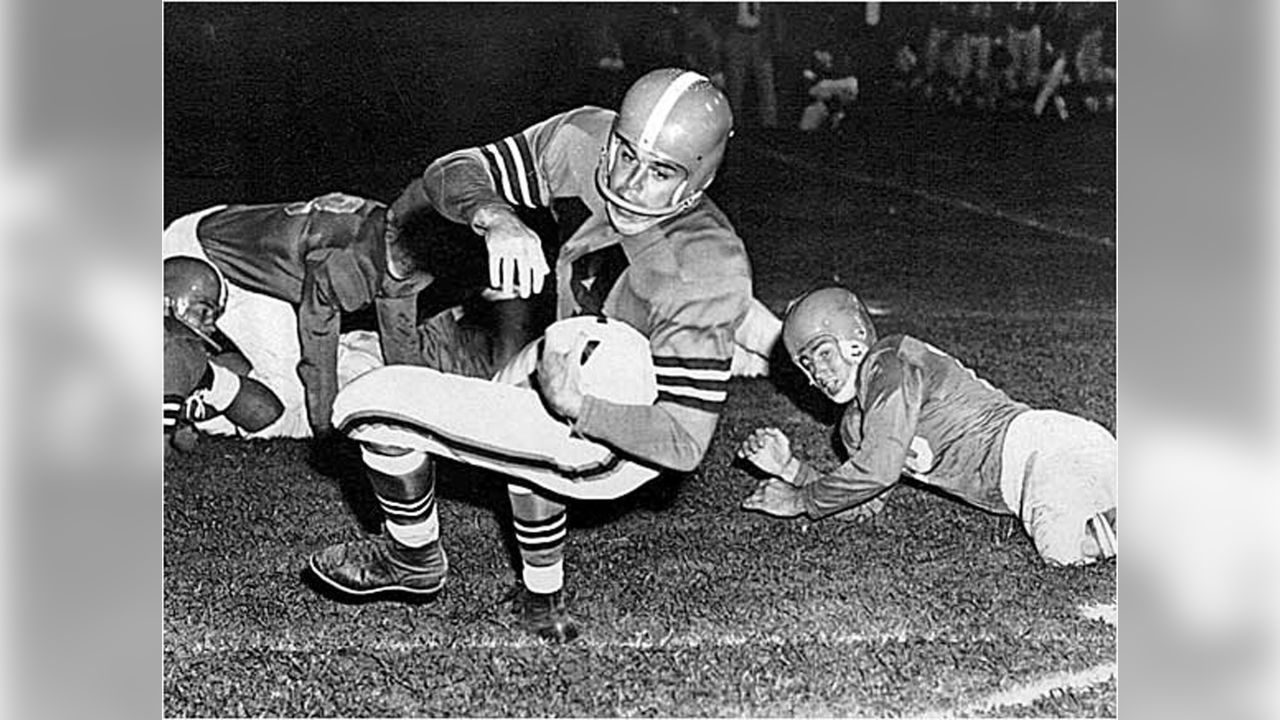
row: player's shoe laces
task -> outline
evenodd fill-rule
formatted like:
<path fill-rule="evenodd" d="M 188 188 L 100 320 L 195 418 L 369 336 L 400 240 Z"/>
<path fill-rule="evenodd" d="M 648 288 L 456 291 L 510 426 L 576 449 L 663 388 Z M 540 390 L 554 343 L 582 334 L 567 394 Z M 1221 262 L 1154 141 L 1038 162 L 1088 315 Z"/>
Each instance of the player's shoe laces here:
<path fill-rule="evenodd" d="M 447 558 L 438 540 L 421 548 L 409 549 L 396 546 L 385 536 L 371 538 L 336 544 L 312 555 L 309 562 L 310 568 L 317 577 L 332 586 L 350 594 L 366 596 L 381 593 L 406 593 L 425 596 L 437 594 L 444 585 L 448 569 Z"/>
<path fill-rule="evenodd" d="M 579 636 L 579 630 L 574 620 L 569 616 L 564 590 L 547 594 L 532 592 L 522 586 L 516 590 L 512 599 L 512 611 L 517 617 L 517 625 L 523 629 L 549 641 L 560 643 L 570 642 Z"/>

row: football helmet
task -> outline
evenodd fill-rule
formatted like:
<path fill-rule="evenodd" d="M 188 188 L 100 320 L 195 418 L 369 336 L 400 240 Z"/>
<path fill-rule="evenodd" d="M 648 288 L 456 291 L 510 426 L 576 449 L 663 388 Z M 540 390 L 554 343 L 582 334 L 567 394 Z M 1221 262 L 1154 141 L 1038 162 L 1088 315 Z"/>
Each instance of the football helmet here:
<path fill-rule="evenodd" d="M 853 292 L 841 287 L 828 287 L 812 291 L 792 302 L 786 314 L 782 332 L 783 341 L 790 357 L 812 383 L 837 402 L 848 402 L 856 391 L 857 366 L 867 351 L 876 341 L 876 332 L 866 308 Z M 838 349 L 842 363 L 820 356 L 821 348 L 831 343 Z"/>
<path fill-rule="evenodd" d="M 200 258 L 189 256 L 177 256 L 164 259 L 164 302 L 166 314 L 173 317 L 208 339 L 216 330 L 216 322 L 226 309 L 228 287 L 219 270 L 212 263 Z"/>
<path fill-rule="evenodd" d="M 564 352 L 571 348 L 580 333 L 588 338 L 583 354 L 579 361 L 581 366 L 580 387 L 584 394 L 621 404 L 652 404 L 657 398 L 656 372 L 654 368 L 648 339 L 625 322 L 600 316 L 578 316 L 556 322 L 546 329 L 543 340 L 546 349 Z"/>
<path fill-rule="evenodd" d="M 659 219 L 682 212 L 695 204 L 712 181 L 724 156 L 728 140 L 732 133 L 732 114 L 727 98 L 709 79 L 698 73 L 672 68 L 665 68 L 649 72 L 636 81 L 627 92 L 616 116 L 597 171 L 597 186 L 607 202 L 634 215 Z M 688 175 L 663 206 L 648 207 L 629 201 L 611 186 L 610 177 L 624 144 L 633 151 L 655 157 L 683 168 Z"/>

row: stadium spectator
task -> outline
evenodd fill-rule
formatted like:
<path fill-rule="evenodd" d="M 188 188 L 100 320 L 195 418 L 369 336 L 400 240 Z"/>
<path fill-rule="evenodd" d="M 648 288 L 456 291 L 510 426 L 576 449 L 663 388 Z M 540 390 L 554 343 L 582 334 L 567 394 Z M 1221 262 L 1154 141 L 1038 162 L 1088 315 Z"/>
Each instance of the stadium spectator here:
<path fill-rule="evenodd" d="M 649 72 L 631 85 L 618 112 L 588 106 L 559 114 L 497 142 L 456 151 L 434 161 L 392 206 L 397 219 L 435 211 L 484 237 L 489 253 L 491 283 L 526 297 L 539 293 L 551 268 L 535 235 L 515 216 L 516 207 L 548 207 L 556 214 L 563 236 L 550 281 L 558 319 L 595 315 L 630 325 L 644 334 L 657 371 L 657 400 L 649 404 L 619 404 L 584 391 L 578 371 L 579 352 L 546 348 L 537 362 L 536 387 L 543 400 L 526 416 L 510 406 L 484 406 L 498 422 L 546 426 L 548 411 L 568 424 L 572 433 L 655 471 L 689 472 L 702 462 L 724 406 L 736 343 L 756 331 L 771 344 L 781 324 L 752 299 L 750 268 L 743 245 L 729 221 L 704 193 L 720 165 L 733 124 L 728 100 L 705 76 L 674 68 Z M 333 545 L 311 556 L 310 567 L 317 577 L 344 592 L 360 596 L 433 595 L 444 586 L 448 569 L 435 497 L 434 462 L 423 439 L 432 426 L 418 416 L 451 406 L 424 402 L 416 416 L 387 420 L 388 409 L 406 390 L 405 371 L 439 383 L 449 372 L 487 379 L 502 370 L 444 315 L 432 321 L 433 369 L 389 368 L 369 373 L 340 396 L 349 435 L 362 443 L 368 478 L 385 514 L 384 535 Z M 564 592 L 567 482 L 550 447 L 529 461 L 509 447 L 521 438 L 512 435 L 505 444 L 485 446 L 505 459 L 509 497 L 522 567 L 513 606 L 522 629 L 562 643 L 579 634 Z M 582 488 L 610 484 L 610 469 L 601 480 L 581 480 Z M 457 403 L 461 390 L 440 400 Z"/>
<path fill-rule="evenodd" d="M 683 30 L 682 59 L 684 67 L 707 76 L 716 86 L 724 90 L 726 86 L 723 55 L 723 40 L 709 17 L 702 3 L 682 3 L 679 7 L 679 17 Z"/>
<path fill-rule="evenodd" d="M 792 360 L 828 399 L 845 406 L 839 434 L 849 459 L 828 473 L 792 455 L 789 438 L 776 427 L 758 428 L 740 443 L 738 455 L 768 475 L 742 503 L 743 508 L 785 518 L 807 515 L 816 519 L 844 512 L 856 518 L 867 518 L 883 509 L 885 495 L 906 475 L 992 513 L 1018 516 L 1044 562 L 1053 565 L 1087 564 L 1116 556 L 1116 440 L 1099 424 L 1057 410 L 1035 410 L 999 391 L 940 349 L 906 334 L 878 339 L 868 312 L 855 295 L 842 287 L 827 287 L 806 294 L 793 303 L 784 319 L 783 342 Z"/>
<path fill-rule="evenodd" d="M 726 83 L 730 103 L 735 113 L 745 119 L 747 79 L 749 75 L 756 91 L 756 107 L 759 126 L 766 128 L 778 127 L 777 91 L 775 85 L 774 53 L 776 45 L 782 42 L 783 24 L 777 8 L 771 3 L 739 2 L 719 5 L 733 14 L 723 22 Z"/>

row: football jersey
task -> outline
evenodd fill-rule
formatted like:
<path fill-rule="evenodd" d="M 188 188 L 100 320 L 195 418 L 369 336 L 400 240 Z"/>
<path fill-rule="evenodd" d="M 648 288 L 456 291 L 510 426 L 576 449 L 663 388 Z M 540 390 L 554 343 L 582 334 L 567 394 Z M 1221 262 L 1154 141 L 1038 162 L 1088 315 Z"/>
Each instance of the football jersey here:
<path fill-rule="evenodd" d="M 992 512 L 1011 513 L 1000 495 L 1001 451 L 1009 422 L 1030 408 L 980 378 L 950 355 L 913 337 L 899 334 L 877 341 L 859 367 L 857 397 L 847 406 L 840 425 L 840 436 L 849 459 L 836 469 L 824 475 L 803 461 L 795 482 L 802 487 L 803 504 L 810 517 L 821 517 L 865 501 L 896 483 L 903 474 Z"/>
<path fill-rule="evenodd" d="M 209 386 L 212 382 L 212 371 L 208 362 L 217 350 L 208 341 L 186 325 L 172 317 L 166 316 L 163 321 L 164 329 L 164 358 L 163 399 L 164 433 L 170 434 L 187 421 L 184 415 L 184 407 L 189 397 L 199 389 Z"/>
<path fill-rule="evenodd" d="M 418 293 L 426 282 L 421 278 L 398 281 L 387 274 L 384 235 L 386 207 L 378 202 L 339 193 L 333 193 L 304 202 L 252 205 L 230 205 L 203 216 L 197 225 L 197 237 L 208 257 L 235 286 L 291 303 L 296 307 L 301 356 L 298 372 L 306 390 L 307 410 L 313 424 L 327 423 L 337 388 L 337 357 L 342 315 L 374 306 L 377 314 L 380 340 L 387 364 L 416 364 L 421 362 L 416 326 Z"/>
<path fill-rule="evenodd" d="M 574 428 L 581 435 L 600 441 L 643 461 L 678 470 L 693 470 L 706 452 L 726 396 L 736 333 L 752 298 L 750 267 L 743 243 L 721 211 L 706 196 L 690 210 L 664 220 L 637 235 L 624 236 L 612 228 L 596 183 L 597 169 L 615 117 L 614 111 L 586 107 L 560 114 L 499 141 L 450 153 L 431 164 L 391 207 L 397 217 L 405 217 L 428 204 L 455 222 L 471 225 L 477 210 L 498 203 L 517 208 L 548 208 L 556 217 L 562 241 L 554 264 L 557 319 L 584 314 L 599 314 L 629 323 L 648 338 L 657 374 L 659 397 L 653 405 L 623 405 L 588 396 Z"/>

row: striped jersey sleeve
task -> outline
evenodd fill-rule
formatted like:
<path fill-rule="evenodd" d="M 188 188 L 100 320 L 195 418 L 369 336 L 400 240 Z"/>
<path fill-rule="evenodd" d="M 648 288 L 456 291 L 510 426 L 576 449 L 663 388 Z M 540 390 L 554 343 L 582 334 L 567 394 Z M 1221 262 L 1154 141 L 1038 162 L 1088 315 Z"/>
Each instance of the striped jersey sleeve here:
<path fill-rule="evenodd" d="M 718 413 L 726 398 L 732 358 L 696 357 L 683 357 L 671 355 L 655 355 L 653 359 L 659 393 L 658 400 L 677 404 L 709 413 Z"/>
<path fill-rule="evenodd" d="M 405 217 L 427 204 L 454 222 L 472 224 L 477 210 L 500 202 L 515 208 L 533 209 L 547 207 L 552 197 L 577 196 L 592 192 L 595 175 L 590 171 L 598 160 L 601 141 L 614 113 L 597 108 L 585 107 L 559 114 L 498 140 L 452 152 L 432 162 L 420 178 L 410 185 L 392 207 L 395 215 Z"/>
<path fill-rule="evenodd" d="M 509 204 L 520 207 L 535 208 L 544 206 L 541 196 L 537 165 L 527 136 L 523 133 L 517 133 L 501 140 L 481 146 L 480 150 L 494 188 Z"/>

